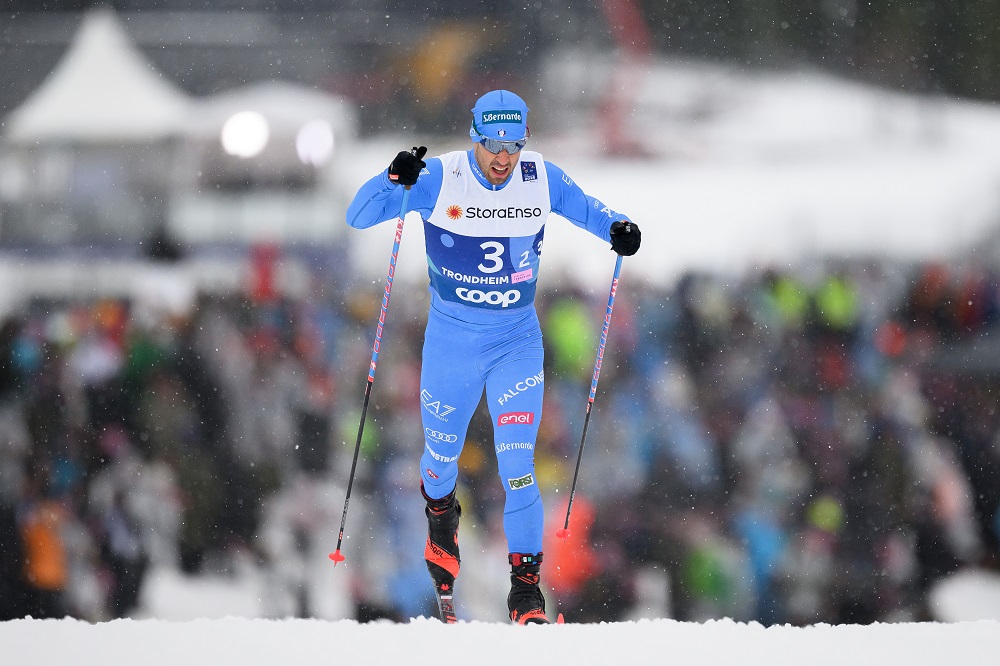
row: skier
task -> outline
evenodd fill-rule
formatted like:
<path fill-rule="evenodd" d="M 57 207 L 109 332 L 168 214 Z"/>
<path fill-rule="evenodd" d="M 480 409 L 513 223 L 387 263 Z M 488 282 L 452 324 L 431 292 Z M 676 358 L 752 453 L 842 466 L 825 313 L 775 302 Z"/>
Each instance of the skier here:
<path fill-rule="evenodd" d="M 547 623 L 544 595 L 539 587 L 543 537 L 543 505 L 534 474 L 534 450 L 543 404 L 543 344 L 534 302 L 545 224 L 551 211 L 608 242 L 619 255 L 632 255 L 640 248 L 639 226 L 582 191 L 559 167 L 543 160 L 542 154 L 525 150 L 530 135 L 526 102 L 510 91 L 496 89 L 482 96 L 472 109 L 471 149 L 424 159 L 426 147 L 398 152 L 387 169 L 363 184 L 347 210 L 347 224 L 360 230 L 395 217 L 401 208 L 404 188 L 410 189 L 406 211 L 418 211 L 423 220 L 431 299 L 422 354 L 420 389 L 424 446 L 420 461 L 421 485 L 429 525 L 424 557 L 438 596 L 441 620 L 454 623 L 453 586 L 460 567 L 458 529 L 461 507 L 456 497 L 458 462 L 469 423 L 485 389 L 493 426 L 499 473 L 506 495 L 503 524 L 509 552 L 511 589 L 508 596 L 509 618 L 516 624 Z"/>

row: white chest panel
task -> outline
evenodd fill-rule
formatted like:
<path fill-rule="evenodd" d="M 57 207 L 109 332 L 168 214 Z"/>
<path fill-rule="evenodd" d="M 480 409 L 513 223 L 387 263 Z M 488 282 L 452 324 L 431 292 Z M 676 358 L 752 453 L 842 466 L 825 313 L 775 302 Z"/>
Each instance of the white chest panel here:
<path fill-rule="evenodd" d="M 441 155 L 443 170 L 442 187 L 434 209 L 424 224 L 426 251 L 431 285 L 444 300 L 480 309 L 507 309 L 527 306 L 533 302 L 544 227 L 550 212 L 550 199 L 543 157 L 537 153 L 522 150 L 507 186 L 497 192 L 486 188 L 473 175 L 467 152 L 459 151 Z"/>

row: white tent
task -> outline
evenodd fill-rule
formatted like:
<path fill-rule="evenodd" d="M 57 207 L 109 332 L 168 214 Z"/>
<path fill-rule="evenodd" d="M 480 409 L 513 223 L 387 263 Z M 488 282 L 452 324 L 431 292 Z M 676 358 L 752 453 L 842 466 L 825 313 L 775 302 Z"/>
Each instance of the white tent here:
<path fill-rule="evenodd" d="M 189 96 L 153 69 L 132 41 L 113 12 L 102 8 L 87 13 L 67 52 L 39 88 L 6 118 L 6 139 L 16 143 L 67 141 L 88 143 L 105 142 L 141 142 L 154 141 L 178 133 L 191 105 Z"/>

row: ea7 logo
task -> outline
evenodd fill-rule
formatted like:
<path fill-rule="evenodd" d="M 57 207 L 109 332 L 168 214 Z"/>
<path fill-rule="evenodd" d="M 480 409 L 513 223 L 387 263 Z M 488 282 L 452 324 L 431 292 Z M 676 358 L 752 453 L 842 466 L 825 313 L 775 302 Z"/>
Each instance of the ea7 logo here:
<path fill-rule="evenodd" d="M 534 412 L 508 412 L 498 416 L 497 423 L 498 426 L 502 426 L 512 424 L 533 424 L 534 416 Z"/>
<path fill-rule="evenodd" d="M 507 483 L 511 490 L 517 490 L 534 485 L 534 480 L 533 475 L 530 473 L 519 478 L 507 479 Z"/>
<path fill-rule="evenodd" d="M 443 421 L 447 421 L 446 416 L 456 409 L 448 405 L 442 405 L 439 400 L 434 400 L 432 395 L 427 390 L 421 390 L 421 400 L 422 404 L 426 410 L 439 419 Z"/>

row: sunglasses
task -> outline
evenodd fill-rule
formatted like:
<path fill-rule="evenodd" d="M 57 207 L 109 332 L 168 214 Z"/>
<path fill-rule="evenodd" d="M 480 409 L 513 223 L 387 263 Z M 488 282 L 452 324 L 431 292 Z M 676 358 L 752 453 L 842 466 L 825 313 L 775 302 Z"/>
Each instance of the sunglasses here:
<path fill-rule="evenodd" d="M 507 141 L 494 139 L 484 136 L 476 127 L 474 123 L 472 128 L 480 138 L 479 143 L 489 152 L 493 154 L 498 154 L 505 149 L 510 156 L 520 151 L 526 146 L 528 137 L 530 136 L 530 130 L 526 130 L 526 137 L 515 141 Z"/>

